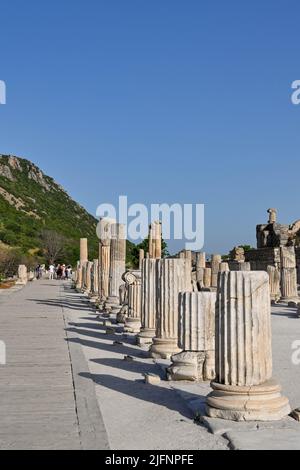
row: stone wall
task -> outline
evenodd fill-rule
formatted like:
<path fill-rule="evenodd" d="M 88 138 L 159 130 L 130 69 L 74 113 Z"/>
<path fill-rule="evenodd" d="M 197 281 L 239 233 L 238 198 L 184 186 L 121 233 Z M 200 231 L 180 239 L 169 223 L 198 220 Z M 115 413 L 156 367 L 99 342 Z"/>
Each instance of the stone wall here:
<path fill-rule="evenodd" d="M 251 270 L 255 271 L 260 270 L 267 271 L 267 268 L 269 265 L 274 266 L 276 262 L 280 269 L 280 248 L 276 247 L 264 247 L 266 248 L 254 249 L 245 252 L 245 261 L 249 261 L 251 264 Z"/>

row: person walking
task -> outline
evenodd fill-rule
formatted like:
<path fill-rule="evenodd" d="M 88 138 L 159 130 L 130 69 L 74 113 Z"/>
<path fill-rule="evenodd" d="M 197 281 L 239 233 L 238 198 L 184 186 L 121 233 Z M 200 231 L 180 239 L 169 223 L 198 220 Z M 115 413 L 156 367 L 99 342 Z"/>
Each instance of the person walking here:
<path fill-rule="evenodd" d="M 52 280 L 54 279 L 55 268 L 53 264 L 50 264 L 49 269 L 49 279 Z"/>

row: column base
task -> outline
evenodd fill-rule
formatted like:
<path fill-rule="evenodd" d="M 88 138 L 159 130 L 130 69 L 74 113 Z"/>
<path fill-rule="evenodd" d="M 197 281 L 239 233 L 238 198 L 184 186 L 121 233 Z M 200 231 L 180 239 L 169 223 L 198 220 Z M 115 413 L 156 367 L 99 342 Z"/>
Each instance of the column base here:
<path fill-rule="evenodd" d="M 178 380 L 201 381 L 210 380 L 215 377 L 214 362 L 214 351 L 184 351 L 171 357 L 172 362 L 171 366 L 167 370 L 167 380 Z"/>
<path fill-rule="evenodd" d="M 141 325 L 141 321 L 139 318 L 127 317 L 125 319 L 124 331 L 132 333 L 139 333 L 140 331 Z"/>
<path fill-rule="evenodd" d="M 211 382 L 211 386 L 214 390 L 207 396 L 206 407 L 206 412 L 209 417 L 226 419 L 236 421 L 272 421 L 279 420 L 288 415 L 291 411 L 288 399 L 281 395 L 281 387 L 274 379 L 270 379 L 262 384 L 253 386 L 236 386 L 220 384 L 216 382 Z"/>
<path fill-rule="evenodd" d="M 155 329 L 145 328 L 141 328 L 141 330 L 137 337 L 137 345 L 151 345 L 152 343 L 152 341 L 155 336 Z"/>
<path fill-rule="evenodd" d="M 158 338 L 154 337 L 152 342 L 152 346 L 150 348 L 149 352 L 151 357 L 156 358 L 166 359 L 170 359 L 172 355 L 179 353 L 182 350 L 178 347 L 177 342 L 178 342 L 177 338 Z"/>

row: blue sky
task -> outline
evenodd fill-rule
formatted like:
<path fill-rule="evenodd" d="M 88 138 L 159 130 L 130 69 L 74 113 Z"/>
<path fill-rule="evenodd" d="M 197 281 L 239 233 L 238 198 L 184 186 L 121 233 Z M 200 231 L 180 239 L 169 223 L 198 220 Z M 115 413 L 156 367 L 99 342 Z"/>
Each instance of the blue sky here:
<path fill-rule="evenodd" d="M 14 154 L 30 159 L 65 187 L 72 197 L 94 214 L 99 203 L 106 202 L 116 203 L 120 194 L 128 195 L 129 203 L 205 203 L 205 251 L 226 253 L 236 244 L 246 243 L 255 244 L 255 224 L 267 221 L 267 207 L 278 207 L 280 223 L 290 223 L 300 217 L 299 192 L 300 107 L 291 104 L 291 82 L 300 78 L 300 55 L 299 2 L 275 0 L 254 1 L 148 0 L 44 0 L 1 0 L 1 47 L 0 78 L 7 84 L 7 104 L 0 107 L 0 153 Z M 171 251 L 180 246 L 171 243 Z"/>

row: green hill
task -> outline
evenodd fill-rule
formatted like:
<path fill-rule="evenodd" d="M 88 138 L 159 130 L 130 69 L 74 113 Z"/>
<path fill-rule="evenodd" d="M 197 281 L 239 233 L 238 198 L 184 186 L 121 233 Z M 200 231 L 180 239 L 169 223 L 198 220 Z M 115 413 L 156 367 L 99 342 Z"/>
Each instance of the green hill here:
<path fill-rule="evenodd" d="M 43 242 L 41 235 L 44 230 L 55 231 L 64 237 L 65 247 L 63 258 L 65 262 L 74 264 L 79 256 L 79 237 L 87 237 L 89 244 L 89 258 L 92 259 L 98 256 L 98 240 L 96 234 L 96 228 L 97 220 L 67 194 L 65 190 L 50 177 L 44 174 L 38 167 L 28 160 L 9 155 L 0 155 L 0 241 L 4 244 L 17 249 L 24 255 L 29 256 L 33 260 L 45 261 Z M 129 258 L 132 244 L 128 243 L 128 250 Z"/>

